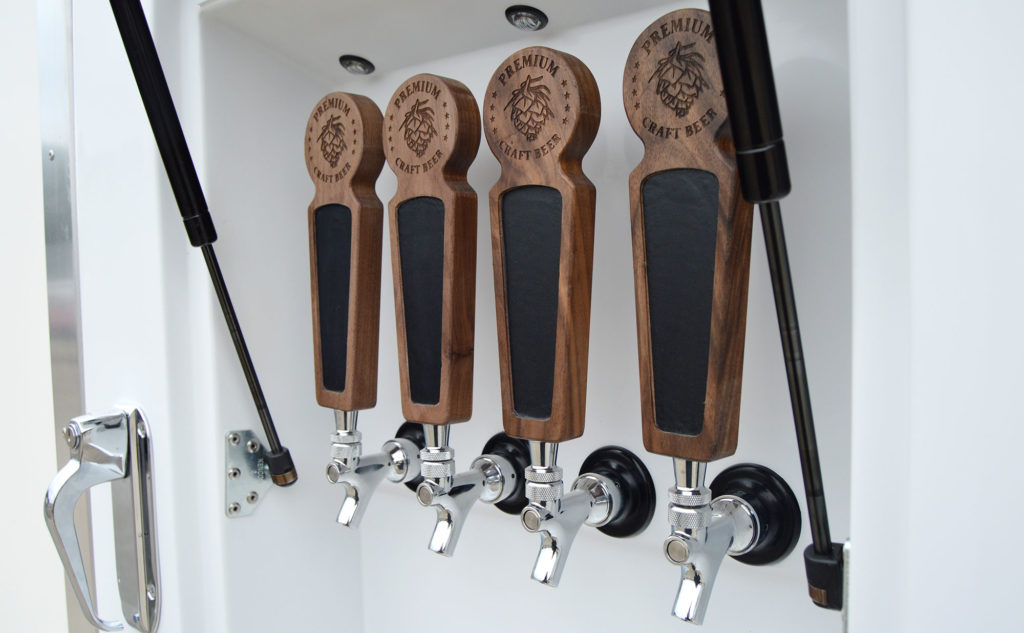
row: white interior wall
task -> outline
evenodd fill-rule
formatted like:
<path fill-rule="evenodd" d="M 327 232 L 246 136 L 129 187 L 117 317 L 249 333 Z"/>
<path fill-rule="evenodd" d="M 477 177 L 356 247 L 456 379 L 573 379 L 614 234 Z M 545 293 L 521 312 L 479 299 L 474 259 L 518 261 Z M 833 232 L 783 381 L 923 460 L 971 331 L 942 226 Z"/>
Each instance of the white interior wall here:
<path fill-rule="evenodd" d="M 250 570 L 250 545 L 280 537 L 309 539 L 297 551 L 303 572 L 292 577 L 306 595 L 277 601 L 283 608 L 272 612 L 235 613 L 236 622 L 288 623 L 297 618 L 312 631 L 356 619 L 360 603 L 366 631 L 386 631 L 398 621 L 424 631 L 469 631 L 483 622 L 493 631 L 514 631 L 524 626 L 515 605 L 529 605 L 529 617 L 561 630 L 674 630 L 681 625 L 668 614 L 679 572 L 663 559 L 665 491 L 672 480 L 670 460 L 644 453 L 641 440 L 626 176 L 641 157 L 641 144 L 627 125 L 621 103 L 621 66 L 634 39 L 651 21 L 674 7 L 664 7 L 578 28 L 526 36 L 518 42 L 356 79 L 339 72 L 335 80 L 324 80 L 213 19 L 203 23 L 206 185 L 221 238 L 218 250 L 271 405 L 303 478 L 294 490 L 274 491 L 253 518 L 224 522 L 232 540 L 245 533 L 253 539 L 228 544 L 230 569 Z M 496 63 L 514 50 L 535 41 L 574 53 L 595 71 L 603 100 L 602 127 L 583 167 L 599 188 L 587 434 L 563 446 L 561 459 L 572 474 L 589 451 L 609 443 L 622 444 L 642 455 L 656 477 L 659 498 L 656 518 L 643 536 L 619 542 L 587 528 L 576 541 L 561 587 L 554 591 L 528 580 L 538 538 L 524 533 L 517 519 L 483 506 L 474 510 L 455 557 L 448 561 L 426 550 L 434 512 L 420 508 L 405 488 L 385 485 L 378 492 L 358 536 L 332 524 L 339 498 L 322 477 L 333 419 L 314 402 L 305 211 L 313 190 L 301 159 L 303 122 L 320 95 L 334 89 L 360 92 L 383 104 L 401 80 L 418 72 L 436 72 L 460 79 L 479 97 Z M 850 233 L 848 112 L 844 7 L 811 2 L 772 3 L 768 20 L 796 188 L 785 209 L 836 539 L 845 538 L 847 523 L 850 351 Z M 754 240 L 740 452 L 711 470 L 739 461 L 758 461 L 778 470 L 799 491 L 799 471 L 767 267 L 758 227 Z M 776 566 L 757 570 L 727 560 L 720 574 L 705 630 L 839 630 L 839 615 L 815 608 L 808 600 L 799 554 Z M 485 201 L 478 244 L 477 323 L 474 420 L 453 429 L 453 443 L 463 468 L 500 426 L 493 293 Z M 372 447 L 387 439 L 401 421 L 390 260 L 384 259 L 378 407 L 360 416 L 365 441 Z M 250 406 L 227 339 L 218 333 L 217 357 L 222 429 L 253 425 Z M 483 201 L 498 175 L 497 164 L 484 145 L 468 176 Z M 385 168 L 376 188 L 385 203 L 395 191 L 394 176 Z M 361 573 L 353 558 L 332 558 L 343 546 L 361 543 Z M 295 574 L 295 562 L 274 556 L 263 568 Z M 324 586 L 353 579 L 360 582 L 333 590 L 333 602 L 314 599 Z M 252 586 L 228 593 L 232 606 L 252 601 Z M 810 541 L 806 528 L 797 553 Z"/>
<path fill-rule="evenodd" d="M 1016 613 L 1017 572 L 1024 560 L 1011 535 L 1022 516 L 1015 499 L 1024 482 L 1018 455 L 1024 435 L 1020 381 L 1024 341 L 1018 324 L 1023 309 L 1019 271 L 1024 267 L 1022 204 L 1014 184 L 1024 165 L 1018 150 L 1024 129 L 1017 110 L 1024 92 L 1016 79 L 1021 59 L 1016 30 L 1024 14 L 1021 4 L 995 1 L 974 4 L 965 23 L 959 2 L 851 2 L 851 33 L 854 181 L 854 348 L 852 629 L 856 631 L 1018 631 L 1020 627 Z M 948 99 L 954 77 L 969 77 L 957 103 L 953 108 Z"/>

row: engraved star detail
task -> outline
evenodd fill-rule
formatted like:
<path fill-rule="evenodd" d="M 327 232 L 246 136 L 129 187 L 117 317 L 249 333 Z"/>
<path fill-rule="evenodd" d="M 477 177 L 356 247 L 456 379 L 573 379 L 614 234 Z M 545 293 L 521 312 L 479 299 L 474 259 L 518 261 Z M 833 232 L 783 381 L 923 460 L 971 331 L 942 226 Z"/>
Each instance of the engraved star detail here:
<path fill-rule="evenodd" d="M 393 114 L 392 114 L 389 115 L 389 120 L 392 120 L 393 122 L 394 116 Z"/>
<path fill-rule="evenodd" d="M 635 102 L 634 105 L 634 109 L 639 109 L 640 105 L 640 103 L 639 102 Z"/>
<path fill-rule="evenodd" d="M 450 118 L 450 114 L 446 112 L 445 114 L 445 118 L 448 119 Z"/>
<path fill-rule="evenodd" d="M 491 111 L 495 110 L 495 105 L 492 103 L 489 108 Z"/>
<path fill-rule="evenodd" d="M 444 141 L 447 141 L 448 140 L 448 136 L 446 135 L 444 135 L 443 138 Z"/>
<path fill-rule="evenodd" d="M 566 104 L 564 108 L 565 112 L 569 112 L 570 111 L 570 107 L 569 104 Z"/>
<path fill-rule="evenodd" d="M 497 129 L 496 127 L 492 127 L 492 132 L 496 134 L 497 134 Z"/>
<path fill-rule="evenodd" d="M 490 116 L 490 121 L 493 122 L 495 121 L 495 116 L 493 115 Z"/>
<path fill-rule="evenodd" d="M 450 125 L 449 124 L 445 124 L 445 128 L 446 130 L 450 129 Z"/>
<path fill-rule="evenodd" d="M 491 94 L 492 99 L 497 97 L 497 91 L 493 91 Z"/>
<path fill-rule="evenodd" d="M 447 102 L 443 102 L 442 105 L 443 108 L 447 108 Z"/>
<path fill-rule="evenodd" d="M 564 87 L 566 87 L 568 82 L 566 81 L 568 80 L 563 79 L 561 82 L 561 86 Z"/>
<path fill-rule="evenodd" d="M 568 120 L 566 116 L 565 118 L 562 119 L 562 123 L 563 125 L 567 124 Z"/>
<path fill-rule="evenodd" d="M 565 92 L 564 95 L 565 99 L 569 99 L 570 98 L 570 94 L 569 92 Z"/>
<path fill-rule="evenodd" d="M 640 62 L 638 61 L 634 63 L 634 69 L 639 69 L 640 65 Z"/>
<path fill-rule="evenodd" d="M 632 83 L 636 83 L 637 81 L 637 76 L 635 75 L 633 75 L 631 79 Z"/>
<path fill-rule="evenodd" d="M 637 96 L 638 92 L 637 89 L 633 89 L 632 92 L 632 96 Z"/>

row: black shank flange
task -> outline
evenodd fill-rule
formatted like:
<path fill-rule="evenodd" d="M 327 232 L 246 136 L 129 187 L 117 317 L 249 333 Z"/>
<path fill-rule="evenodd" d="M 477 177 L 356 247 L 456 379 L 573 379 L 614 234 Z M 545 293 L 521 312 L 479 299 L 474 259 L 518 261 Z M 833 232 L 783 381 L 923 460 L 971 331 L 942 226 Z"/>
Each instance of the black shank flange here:
<path fill-rule="evenodd" d="M 405 439 L 412 442 L 421 450 L 426 447 L 425 435 L 422 424 L 407 421 L 402 424 L 396 432 L 395 437 Z M 404 484 L 409 490 L 415 492 L 418 486 L 423 480 L 422 475 L 417 475 L 415 479 L 409 481 Z"/>
<path fill-rule="evenodd" d="M 742 498 L 752 506 L 757 515 L 760 529 L 757 543 L 748 553 L 732 557 L 737 561 L 752 565 L 766 565 L 782 559 L 792 552 L 799 539 L 801 528 L 801 513 L 797 499 L 785 480 L 769 468 L 755 464 L 746 463 L 732 466 L 719 474 L 712 482 L 710 487 L 714 496 L 731 495 Z"/>
<path fill-rule="evenodd" d="M 656 497 L 653 479 L 645 465 L 634 453 L 620 446 L 605 446 L 594 451 L 585 459 L 580 469 L 580 474 L 593 473 L 607 477 L 620 488 L 623 506 L 614 519 L 597 529 L 612 537 L 628 537 L 643 532 L 651 522 L 655 509 Z"/>
<path fill-rule="evenodd" d="M 498 509 L 505 513 L 518 515 L 528 502 L 525 495 L 525 470 L 530 464 L 529 445 L 526 440 L 511 437 L 501 431 L 489 439 L 483 448 L 482 455 L 492 454 L 504 457 L 513 465 L 515 480 L 515 487 L 510 496 L 503 500 L 494 504 Z"/>

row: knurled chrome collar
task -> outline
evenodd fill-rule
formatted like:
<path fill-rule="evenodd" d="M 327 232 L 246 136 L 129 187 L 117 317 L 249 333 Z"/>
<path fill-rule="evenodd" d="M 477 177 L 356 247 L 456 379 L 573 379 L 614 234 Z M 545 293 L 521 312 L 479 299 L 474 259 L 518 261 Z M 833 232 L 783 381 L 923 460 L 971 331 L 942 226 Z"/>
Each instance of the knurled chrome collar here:
<path fill-rule="evenodd" d="M 669 490 L 669 500 L 673 505 L 692 508 L 709 505 L 712 499 L 712 492 L 706 487 L 702 487 L 698 489 L 683 489 L 672 486 Z"/>
<path fill-rule="evenodd" d="M 425 448 L 420 450 L 420 459 L 424 462 L 438 462 L 449 461 L 454 458 L 454 450 L 449 448 L 442 449 L 430 448 Z"/>
<path fill-rule="evenodd" d="M 710 508 L 689 508 L 670 505 L 668 509 L 668 520 L 670 525 L 676 530 L 694 530 L 708 526 L 711 515 Z"/>
<path fill-rule="evenodd" d="M 536 470 L 531 466 L 526 469 L 524 474 L 526 482 L 545 483 L 561 482 L 563 478 L 563 469 L 558 466 L 554 466 L 540 470 Z"/>
<path fill-rule="evenodd" d="M 553 483 L 549 483 L 527 482 L 525 489 L 525 496 L 529 501 L 538 502 L 551 501 L 562 498 L 563 494 L 563 486 L 561 480 Z"/>
<path fill-rule="evenodd" d="M 424 478 L 439 479 L 447 477 L 451 477 L 455 475 L 455 464 L 453 460 L 441 461 L 429 461 L 423 460 L 420 466 L 420 473 Z"/>

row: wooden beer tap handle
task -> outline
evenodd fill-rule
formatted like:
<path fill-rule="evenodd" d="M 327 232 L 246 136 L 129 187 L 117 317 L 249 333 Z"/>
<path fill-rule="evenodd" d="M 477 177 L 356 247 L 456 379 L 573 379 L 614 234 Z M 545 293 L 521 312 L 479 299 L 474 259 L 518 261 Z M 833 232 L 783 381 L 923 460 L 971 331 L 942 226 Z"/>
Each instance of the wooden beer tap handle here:
<path fill-rule="evenodd" d="M 727 111 L 709 12 L 688 8 L 672 12 L 651 24 L 638 38 L 629 55 L 623 79 L 624 105 L 631 125 L 644 144 L 645 156 L 629 177 L 644 444 L 650 452 L 707 462 L 735 453 L 738 431 L 753 207 L 742 198 L 733 149 L 726 122 Z"/>
<path fill-rule="evenodd" d="M 405 81 L 396 91 L 386 109 L 382 139 L 387 160 L 398 181 L 397 193 L 388 205 L 403 413 L 408 421 L 440 425 L 468 420 L 472 410 L 472 391 L 475 307 L 477 196 L 466 180 L 466 173 L 476 155 L 480 138 L 480 119 L 478 105 L 469 89 L 458 81 L 430 74 L 419 74 Z"/>
<path fill-rule="evenodd" d="M 308 213 L 310 244 L 311 288 L 317 401 L 323 406 L 346 411 L 370 408 L 376 404 L 383 206 L 375 193 L 375 183 L 384 163 L 381 141 L 382 115 L 377 106 L 365 96 L 334 92 L 321 99 L 311 113 L 305 132 L 306 165 L 316 188 Z"/>
<path fill-rule="evenodd" d="M 485 136 L 502 169 L 499 181 L 490 192 L 491 227 L 504 427 L 509 436 L 556 443 L 580 436 L 584 429 L 588 359 L 595 206 L 595 188 L 582 172 L 581 160 L 595 138 L 600 119 L 600 100 L 594 76 L 578 58 L 546 47 L 528 47 L 513 54 L 500 64 L 487 86 L 483 109 Z"/>

